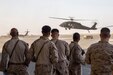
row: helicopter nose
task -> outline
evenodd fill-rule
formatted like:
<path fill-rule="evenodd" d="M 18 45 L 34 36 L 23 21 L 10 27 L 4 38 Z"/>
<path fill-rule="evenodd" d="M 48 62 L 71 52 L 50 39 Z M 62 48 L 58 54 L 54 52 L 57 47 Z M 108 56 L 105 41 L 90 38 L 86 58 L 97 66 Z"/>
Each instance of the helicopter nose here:
<path fill-rule="evenodd" d="M 59 26 L 63 27 L 61 23 Z"/>

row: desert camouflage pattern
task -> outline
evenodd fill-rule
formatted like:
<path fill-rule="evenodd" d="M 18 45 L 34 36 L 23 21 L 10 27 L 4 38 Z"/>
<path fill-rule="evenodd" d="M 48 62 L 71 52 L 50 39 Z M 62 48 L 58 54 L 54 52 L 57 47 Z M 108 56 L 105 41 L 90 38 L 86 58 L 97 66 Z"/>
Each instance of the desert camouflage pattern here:
<path fill-rule="evenodd" d="M 91 45 L 88 49 L 86 54 L 86 58 L 85 59 L 86 63 L 91 64 L 91 75 L 113 75 L 111 73 L 113 70 L 113 45 L 112 45 L 107 42 L 103 41 L 98 41 L 100 42 Z"/>
<path fill-rule="evenodd" d="M 13 71 L 13 72 L 17 72 L 18 74 L 17 75 L 21 73 L 20 71 L 22 70 L 22 74 L 23 73 L 22 75 L 29 75 L 28 74 L 26 70 L 27 69 L 22 67 L 25 66 L 24 64 L 27 59 L 28 59 L 27 55 L 28 51 L 28 44 L 27 43 L 23 41 L 18 39 L 19 38 L 13 38 L 15 39 L 8 40 L 4 45 L 2 51 L 2 57 L 1 62 L 3 69 L 4 70 L 8 69 L 8 71 L 14 70 Z M 18 41 L 16 40 L 19 40 L 16 46 L 11 58 L 10 57 L 8 61 L 8 58 L 10 55 L 16 42 Z M 19 66 L 17 65 L 8 65 L 9 62 L 16 63 L 22 63 L 22 66 L 17 67 Z M 23 74 L 24 71 L 26 72 L 24 73 Z M 15 75 L 13 74 L 12 74 L 10 75 Z M 18 71 L 17 69 L 18 67 Z"/>
<path fill-rule="evenodd" d="M 69 67 L 69 75 L 81 75 L 81 65 L 82 63 L 83 65 L 84 61 L 82 54 L 82 49 L 77 42 L 71 42 L 69 48 L 70 46 L 70 53 L 71 53 L 69 58 L 70 62 Z"/>
<path fill-rule="evenodd" d="M 52 72 L 52 70 L 53 66 L 51 65 L 47 65 L 39 64 L 41 65 L 36 65 L 35 70 L 35 75 L 53 75 Z"/>
<path fill-rule="evenodd" d="M 7 71 L 8 75 L 29 75 L 27 71 L 27 67 L 24 65 L 11 65 L 9 66 Z"/>
<path fill-rule="evenodd" d="M 35 75 L 51 75 L 51 72 L 49 71 L 52 71 L 52 67 L 51 66 L 56 63 L 58 62 L 58 54 L 57 49 L 54 43 L 50 41 L 48 41 L 50 40 L 46 37 L 41 36 L 39 39 L 33 42 L 29 51 L 29 54 L 28 55 L 31 60 L 33 56 L 37 57 L 37 55 L 40 49 L 45 42 L 47 42 L 43 47 L 41 53 L 40 51 L 40 56 L 39 54 L 38 58 L 36 62 Z"/>
<path fill-rule="evenodd" d="M 58 50 L 58 54 L 59 58 L 58 63 L 54 65 L 54 75 L 69 75 L 68 66 L 68 62 L 67 57 L 68 57 L 70 52 L 68 43 L 62 40 L 53 40 L 52 38 L 51 42 L 52 40 L 55 44 Z"/>

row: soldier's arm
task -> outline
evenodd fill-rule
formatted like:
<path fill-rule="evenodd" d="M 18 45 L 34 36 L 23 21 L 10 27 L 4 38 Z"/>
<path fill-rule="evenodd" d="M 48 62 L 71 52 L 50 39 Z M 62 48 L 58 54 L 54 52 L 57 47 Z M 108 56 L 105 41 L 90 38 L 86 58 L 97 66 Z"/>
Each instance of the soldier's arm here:
<path fill-rule="evenodd" d="M 111 66 L 112 74 L 113 75 L 113 63 Z"/>
<path fill-rule="evenodd" d="M 34 55 L 34 44 L 36 43 L 32 43 L 30 49 L 28 50 L 27 57 L 29 61 L 28 61 L 29 63 L 32 59 Z"/>
<path fill-rule="evenodd" d="M 6 48 L 7 47 L 5 43 L 2 49 L 2 53 L 1 62 L 2 69 L 4 72 L 7 68 L 8 64 L 8 54 Z"/>
<path fill-rule="evenodd" d="M 25 57 L 26 57 L 25 61 L 25 65 L 28 66 L 30 62 L 30 60 L 28 54 L 29 47 L 28 43 L 25 43 L 25 48 L 26 46 L 25 51 Z"/>
<path fill-rule="evenodd" d="M 65 50 L 66 48 L 65 53 L 68 58 L 69 57 L 70 51 L 70 49 L 68 43 L 66 41 L 65 46 Z"/>
<path fill-rule="evenodd" d="M 76 55 L 74 57 L 77 63 L 79 63 L 83 64 L 84 62 L 83 55 L 82 57 L 82 52 L 79 47 L 75 47 L 74 54 Z"/>
<path fill-rule="evenodd" d="M 112 64 L 111 65 L 112 75 L 113 75 L 113 50 L 112 52 L 111 59 L 112 57 L 111 62 Z M 113 46 L 112 45 L 112 47 L 113 47 Z"/>
<path fill-rule="evenodd" d="M 90 46 L 87 50 L 85 58 L 85 62 L 88 64 L 91 64 L 90 55 L 91 55 L 90 48 Z"/>
<path fill-rule="evenodd" d="M 58 51 L 54 43 L 51 42 L 50 51 L 50 59 L 53 65 L 54 64 L 58 62 Z"/>

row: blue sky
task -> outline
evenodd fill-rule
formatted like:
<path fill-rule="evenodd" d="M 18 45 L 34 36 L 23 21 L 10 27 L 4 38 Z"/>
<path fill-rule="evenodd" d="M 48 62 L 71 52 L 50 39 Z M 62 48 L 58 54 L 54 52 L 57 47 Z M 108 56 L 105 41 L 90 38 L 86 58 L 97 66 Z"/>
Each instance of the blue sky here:
<path fill-rule="evenodd" d="M 19 32 L 23 34 L 28 29 L 30 32 L 30 34 L 41 34 L 41 27 L 46 24 L 51 26 L 53 28 L 58 28 L 61 32 L 61 34 L 72 34 L 73 32 L 88 33 L 87 31 L 81 30 L 67 30 L 67 31 L 63 28 L 59 27 L 59 23 L 60 24 L 65 21 L 64 20 L 52 19 L 48 17 L 58 17 L 67 18 L 70 16 L 75 18 L 76 19 L 97 19 L 98 24 L 97 27 L 107 26 L 109 25 L 113 25 L 113 20 L 112 22 L 113 16 L 113 0 L 0 0 L 0 35 L 3 35 L 8 33 L 12 27 L 14 27 L 18 28 Z M 93 25 L 93 22 L 82 22 L 82 24 L 83 24 L 90 27 Z M 91 33 L 97 33 L 100 31 L 98 30 L 94 31 L 91 31 Z M 110 28 L 112 32 L 113 32 L 113 28 Z"/>

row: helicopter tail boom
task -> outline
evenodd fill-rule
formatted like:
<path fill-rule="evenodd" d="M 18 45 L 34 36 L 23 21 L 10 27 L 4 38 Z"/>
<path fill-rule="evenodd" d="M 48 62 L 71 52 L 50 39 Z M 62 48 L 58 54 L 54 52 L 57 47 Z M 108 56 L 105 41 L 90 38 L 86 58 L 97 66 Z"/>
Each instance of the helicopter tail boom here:
<path fill-rule="evenodd" d="M 97 23 L 95 21 L 94 25 L 89 29 L 95 29 L 93 30 L 98 29 L 96 27 Z"/>

